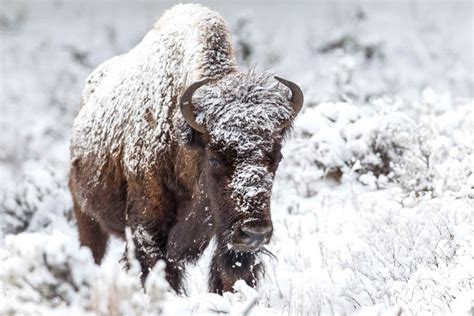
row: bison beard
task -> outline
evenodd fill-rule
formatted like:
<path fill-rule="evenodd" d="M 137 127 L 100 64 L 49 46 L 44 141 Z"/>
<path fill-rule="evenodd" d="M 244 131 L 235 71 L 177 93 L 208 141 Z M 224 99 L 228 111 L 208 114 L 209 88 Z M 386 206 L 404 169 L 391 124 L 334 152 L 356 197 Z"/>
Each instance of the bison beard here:
<path fill-rule="evenodd" d="M 280 78 L 252 72 L 241 72 L 237 69 L 225 23 L 217 13 L 199 5 L 178 5 L 166 13 L 138 45 L 128 53 L 111 59 L 97 68 L 87 80 L 79 113 L 75 121 L 71 147 L 70 186 L 81 244 L 90 248 L 97 263 L 101 262 L 110 234 L 124 238 L 125 228 L 130 227 L 136 248 L 136 256 L 141 265 L 143 281 L 158 260 L 166 261 L 166 277 L 173 289 L 181 293 L 185 263 L 196 261 L 214 237 L 217 245 L 212 260 L 209 282 L 210 290 L 217 293 L 231 290 L 236 280 L 241 279 L 256 287 L 258 277 L 264 272 L 258 257 L 272 236 L 270 201 L 273 179 L 281 157 L 280 151 L 283 139 L 303 103 L 303 94 L 296 84 Z"/>

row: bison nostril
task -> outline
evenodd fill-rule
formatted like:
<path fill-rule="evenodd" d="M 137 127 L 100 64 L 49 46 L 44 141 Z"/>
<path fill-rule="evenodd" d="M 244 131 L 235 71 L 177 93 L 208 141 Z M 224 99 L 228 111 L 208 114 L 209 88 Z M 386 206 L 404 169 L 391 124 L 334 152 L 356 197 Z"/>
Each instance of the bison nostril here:
<path fill-rule="evenodd" d="M 240 229 L 244 238 L 248 240 L 248 242 L 252 244 L 256 244 L 260 245 L 269 241 L 272 231 L 272 227 L 270 226 L 251 226 L 241 225 Z"/>

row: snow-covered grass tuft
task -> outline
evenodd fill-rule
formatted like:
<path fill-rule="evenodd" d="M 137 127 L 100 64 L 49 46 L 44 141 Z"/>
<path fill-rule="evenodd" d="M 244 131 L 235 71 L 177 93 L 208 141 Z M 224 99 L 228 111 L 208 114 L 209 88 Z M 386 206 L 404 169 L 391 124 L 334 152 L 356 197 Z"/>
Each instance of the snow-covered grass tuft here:
<path fill-rule="evenodd" d="M 138 262 L 132 257 L 131 269 L 126 272 L 120 264 L 98 266 L 94 263 L 90 250 L 86 248 L 80 248 L 75 234 L 66 233 L 55 230 L 51 234 L 35 233 L 21 233 L 17 235 L 8 235 L 5 239 L 5 246 L 1 249 L 0 258 L 2 262 L 2 268 L 0 272 L 0 280 L 4 297 L 0 306 L 0 315 L 28 315 L 37 314 L 46 315 L 54 311 L 59 315 L 68 311 L 76 314 L 99 315 L 157 315 L 161 313 L 161 306 L 168 286 L 164 278 L 164 264 L 160 262 L 151 272 L 146 284 L 146 294 L 142 287 L 139 274 L 140 268 Z"/>
<path fill-rule="evenodd" d="M 37 311 L 45 312 L 52 308 L 56 309 L 73 305 L 82 307 L 89 299 L 91 283 L 94 277 L 94 265 L 90 258 L 90 254 L 86 249 L 78 250 L 71 237 L 56 231 L 49 235 L 38 233 L 24 233 L 6 236 L 5 247 L 2 251 L 2 268 L 0 272 L 0 279 L 2 283 L 3 291 L 6 291 L 6 297 L 0 306 L 1 314 L 31 314 Z"/>
<path fill-rule="evenodd" d="M 43 163 L 39 161 L 28 161 L 21 167 L 23 168 L 19 175 L 18 179 L 11 179 L 5 189 L 0 192 L 0 208 L 2 215 L 2 220 L 0 223 L 0 228 L 3 234 L 16 234 L 25 231 L 45 231 L 50 230 L 52 226 L 58 227 L 63 226 L 71 219 L 71 213 L 70 209 L 71 205 L 67 187 L 66 179 L 58 174 L 51 165 Z"/>

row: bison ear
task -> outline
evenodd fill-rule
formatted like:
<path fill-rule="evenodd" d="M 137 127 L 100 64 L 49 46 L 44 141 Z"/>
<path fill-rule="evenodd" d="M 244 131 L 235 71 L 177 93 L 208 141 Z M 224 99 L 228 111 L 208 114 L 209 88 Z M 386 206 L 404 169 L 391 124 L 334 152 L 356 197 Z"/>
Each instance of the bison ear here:
<path fill-rule="evenodd" d="M 192 84 L 186 89 L 182 96 L 180 100 L 180 110 L 183 117 L 192 129 L 198 132 L 203 133 L 206 131 L 205 126 L 201 125 L 196 122 L 196 117 L 194 113 L 194 107 L 192 103 L 192 97 L 195 91 L 205 84 L 211 80 L 209 79 L 206 79 L 199 81 Z"/>

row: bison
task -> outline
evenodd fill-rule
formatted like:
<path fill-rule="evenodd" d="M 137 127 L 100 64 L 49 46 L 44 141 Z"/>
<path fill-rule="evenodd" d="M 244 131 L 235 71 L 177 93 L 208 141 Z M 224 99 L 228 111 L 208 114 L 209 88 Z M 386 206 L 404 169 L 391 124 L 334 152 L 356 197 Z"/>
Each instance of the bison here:
<path fill-rule="evenodd" d="M 137 260 L 141 263 L 143 281 L 158 260 L 166 261 L 166 279 L 175 291 L 183 292 L 184 263 L 195 262 L 214 237 L 216 246 L 210 269 L 209 287 L 212 292 L 220 293 L 231 290 L 236 280 L 242 279 L 254 287 L 263 269 L 258 257 L 272 236 L 270 201 L 273 179 L 281 158 L 282 142 L 303 103 L 303 93 L 295 83 L 277 77 L 238 69 L 226 24 L 219 14 L 203 6 L 187 4 L 174 6 L 160 18 L 139 44 L 127 53 L 104 62 L 87 78 L 79 112 L 74 123 L 71 144 L 70 188 L 81 244 L 90 248 L 96 263 L 100 263 L 106 249 L 108 237 L 114 235 L 124 238 L 126 227 L 130 228 Z"/>

